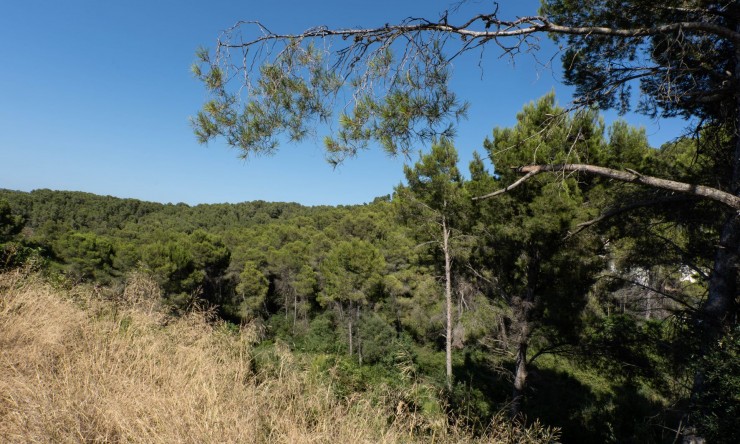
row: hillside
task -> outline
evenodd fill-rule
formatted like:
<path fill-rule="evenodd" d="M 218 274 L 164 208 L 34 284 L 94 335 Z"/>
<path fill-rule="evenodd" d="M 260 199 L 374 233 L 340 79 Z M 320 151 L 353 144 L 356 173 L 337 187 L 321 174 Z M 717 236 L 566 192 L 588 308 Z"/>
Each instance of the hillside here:
<path fill-rule="evenodd" d="M 484 436 L 474 437 L 442 420 L 439 415 L 424 415 L 406 403 L 418 388 L 410 384 L 401 392 L 381 385 L 368 392 L 337 392 L 343 369 L 327 360 L 296 355 L 281 343 L 257 349 L 254 325 L 231 328 L 206 311 L 193 311 L 175 319 L 159 310 L 156 284 L 139 275 L 128 276 L 121 292 L 90 286 L 61 287 L 44 281 L 40 276 L 19 271 L 0 274 L 0 441 L 7 443 L 110 442 L 155 443 L 205 443 L 228 442 L 253 443 L 364 442 L 368 443 L 421 442 L 553 442 L 556 434 L 533 428 L 524 433 L 499 418 Z"/>

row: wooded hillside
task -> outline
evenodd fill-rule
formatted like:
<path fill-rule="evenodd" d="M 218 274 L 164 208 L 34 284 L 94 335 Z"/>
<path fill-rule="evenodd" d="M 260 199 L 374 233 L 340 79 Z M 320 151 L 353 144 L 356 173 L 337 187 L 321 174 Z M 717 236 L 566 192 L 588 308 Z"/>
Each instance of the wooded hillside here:
<path fill-rule="evenodd" d="M 473 436 L 485 434 L 493 416 L 560 428 L 565 442 L 671 442 L 688 403 L 699 403 L 704 431 L 717 442 L 734 442 L 738 404 L 738 334 L 735 328 L 701 360 L 692 359 L 698 343 L 690 323 L 707 296 L 707 287 L 723 206 L 683 194 L 576 172 L 538 176 L 493 199 L 473 199 L 517 181 L 518 172 L 501 168 L 493 175 L 491 165 L 522 165 L 536 154 L 564 164 L 575 151 L 608 168 L 699 182 L 712 180 L 714 161 L 687 139 L 655 149 L 648 145 L 644 132 L 619 122 L 606 129 L 596 111 L 574 113 L 553 129 L 549 117 L 562 112 L 551 95 L 524 107 L 514 128 L 497 128 L 468 168 L 459 165 L 453 142 L 438 138 L 431 150 L 405 169 L 406 183 L 369 204 L 343 207 L 306 207 L 292 203 L 253 202 L 211 205 L 160 204 L 74 192 L 39 190 L 28 193 L 0 190 L 0 265 L 7 270 L 22 266 L 40 271 L 48 281 L 68 289 L 82 283 L 115 295 L 130 285 L 131 275 L 144 276 L 158 289 L 145 295 L 146 303 L 162 304 L 169 316 L 186 318 L 195 309 L 212 310 L 223 329 L 251 326 L 257 348 L 286 347 L 302 359 L 332 362 L 337 400 L 355 393 L 373 393 L 379 384 L 390 384 L 405 393 L 396 406 L 427 418 L 444 417 Z M 701 399 L 691 399 L 691 382 L 698 366 L 706 371 L 706 388 Z"/>

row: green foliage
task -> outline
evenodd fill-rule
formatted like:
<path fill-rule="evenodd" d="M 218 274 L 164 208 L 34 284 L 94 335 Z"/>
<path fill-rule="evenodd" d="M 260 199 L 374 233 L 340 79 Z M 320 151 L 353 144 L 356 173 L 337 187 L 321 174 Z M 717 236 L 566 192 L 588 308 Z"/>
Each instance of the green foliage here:
<path fill-rule="evenodd" d="M 251 262 L 247 262 L 243 270 L 239 275 L 239 283 L 236 287 L 236 296 L 223 307 L 225 312 L 230 315 L 243 319 L 248 319 L 261 311 L 265 308 L 266 297 L 269 289 L 269 283 L 266 277 L 257 267 L 255 263 Z"/>
<path fill-rule="evenodd" d="M 361 339 L 361 352 L 363 357 L 363 361 L 369 364 L 373 364 L 384 361 L 388 362 L 390 355 L 394 348 L 394 341 L 397 335 L 396 331 L 381 317 L 375 313 L 372 312 L 363 314 L 358 325 L 358 334 Z"/>
<path fill-rule="evenodd" d="M 412 66 L 401 75 L 390 68 L 396 61 L 392 52 L 387 48 L 369 53 L 359 52 L 355 61 L 335 64 L 328 52 L 300 39 L 286 41 L 277 57 L 260 65 L 254 72 L 247 66 L 239 68 L 251 91 L 245 105 L 240 99 L 241 86 L 233 85 L 226 79 L 218 55 L 214 60 L 209 51 L 197 50 L 198 61 L 192 72 L 205 86 L 211 97 L 191 121 L 198 140 L 205 143 L 217 137 L 223 137 L 229 145 L 240 148 L 242 157 L 273 153 L 282 138 L 294 141 L 303 140 L 317 124 L 331 120 L 338 95 L 356 88 L 354 104 L 339 116 L 337 133 L 324 138 L 328 161 L 336 164 L 364 149 L 370 140 L 377 140 L 389 154 L 409 153 L 417 139 L 428 141 L 437 136 L 452 137 L 453 129 L 446 121 L 459 119 L 465 115 L 467 108 L 448 87 L 449 74 L 441 48 L 432 46 L 422 55 L 430 66 Z M 360 74 L 352 68 L 363 59 L 369 68 Z M 381 99 L 376 94 L 380 88 L 387 90 Z"/>
<path fill-rule="evenodd" d="M 406 223 L 415 227 L 422 241 L 433 239 L 440 241 L 439 224 L 443 217 L 452 228 L 462 227 L 466 210 L 470 202 L 463 186 L 463 179 L 457 166 L 458 160 L 457 152 L 450 139 L 441 139 L 432 144 L 430 153 L 421 156 L 419 161 L 412 167 L 407 165 L 403 168 L 407 186 L 397 186 L 394 200 L 397 210 Z"/>
<path fill-rule="evenodd" d="M 579 345 L 583 353 L 593 357 L 589 364 L 610 375 L 614 382 L 644 383 L 650 381 L 653 387 L 657 389 L 661 388 L 667 368 L 662 368 L 665 363 L 660 359 L 659 347 L 667 345 L 668 336 L 660 322 L 641 322 L 633 316 L 619 314 L 600 318 L 589 323 L 582 333 L 582 338 Z"/>
<path fill-rule="evenodd" d="M 495 291 L 512 310 L 509 315 L 515 325 L 514 330 L 531 331 L 539 329 L 548 344 L 573 340 L 580 323 L 579 316 L 586 303 L 586 297 L 597 273 L 604 265 L 599 256 L 602 252 L 602 244 L 598 238 L 588 233 L 569 238 L 567 234 L 579 222 L 593 215 L 593 209 L 587 206 L 589 189 L 592 182 L 560 177 L 541 177 L 536 184 L 525 185 L 500 198 L 485 201 L 480 204 L 477 230 L 484 241 L 479 244 L 477 256 L 481 268 L 495 273 L 497 283 Z M 476 180 L 501 186 L 513 180 L 512 174 L 506 166 L 544 162 L 565 163 L 586 157 L 592 160 L 601 156 L 606 147 L 603 138 L 603 128 L 595 114 L 577 115 L 555 128 L 548 127 L 551 116 L 562 114 L 563 110 L 556 107 L 552 94 L 535 103 L 527 105 L 517 117 L 518 124 L 514 128 L 494 129 L 494 141 L 488 140 L 483 144 L 495 164 L 498 178 L 487 177 L 479 165 L 475 172 Z"/>
<path fill-rule="evenodd" d="M 37 254 L 35 250 L 14 239 L 18 236 L 24 226 L 24 220 L 20 215 L 14 214 L 10 205 L 6 200 L 0 198 L 0 270 L 8 269 L 22 265 L 28 262 L 33 255 Z"/>
<path fill-rule="evenodd" d="M 197 230 L 188 236 L 182 235 L 176 235 L 169 238 L 160 239 L 144 247 L 142 253 L 142 261 L 152 272 L 169 297 L 174 306 L 182 308 L 193 302 L 194 298 L 202 295 L 213 302 L 217 302 L 216 296 L 222 276 L 229 264 L 230 252 L 217 235 L 213 235 L 201 230 Z"/>
<path fill-rule="evenodd" d="M 702 369 L 705 388 L 697 401 L 697 412 L 696 423 L 709 442 L 726 443 L 734 443 L 740 441 L 740 432 L 738 428 L 737 420 L 740 415 L 740 328 L 736 326 L 732 332 L 720 340 L 713 348 L 698 364 Z"/>
<path fill-rule="evenodd" d="M 335 326 L 335 322 L 330 311 L 318 315 L 312 319 L 306 332 L 300 339 L 298 344 L 298 348 L 308 352 L 329 353 L 340 353 L 339 340 Z"/>
<path fill-rule="evenodd" d="M 57 256 L 65 258 L 66 263 L 64 269 L 68 273 L 75 279 L 94 279 L 105 282 L 112 272 L 113 259 L 115 254 L 112 243 L 108 239 L 91 233 L 69 232 L 64 235 L 54 243 L 54 251 Z"/>
<path fill-rule="evenodd" d="M 0 244 L 1 244 L 11 239 L 20 232 L 24 224 L 23 218 L 19 215 L 13 214 L 10 205 L 6 200 L 0 199 Z"/>
<path fill-rule="evenodd" d="M 377 292 L 382 282 L 381 274 L 385 267 L 385 261 L 376 247 L 366 241 L 353 239 L 353 240 L 339 242 L 329 253 L 322 265 L 324 278 L 323 288 L 318 300 L 322 305 L 327 305 L 332 302 L 338 302 L 350 305 L 353 303 L 362 305 L 367 302 L 370 296 Z"/>
<path fill-rule="evenodd" d="M 735 69 L 733 47 L 726 33 L 692 32 L 687 36 L 681 28 L 670 29 L 650 35 L 629 38 L 619 34 L 611 35 L 597 33 L 585 35 L 567 34 L 551 34 L 566 48 L 562 56 L 566 82 L 576 87 L 576 92 L 583 102 L 606 108 L 615 108 L 623 112 L 630 108 L 631 79 L 639 78 L 640 96 L 638 109 L 651 115 L 715 118 L 735 107 L 733 95 L 727 93 L 721 82 Z M 654 28 L 688 22 L 708 24 L 728 30 L 734 29 L 732 14 L 713 13 L 727 7 L 726 3 L 713 1 L 691 2 L 672 0 L 659 4 L 644 0 L 615 1 L 611 0 L 592 0 L 584 3 L 570 0 L 545 0 L 541 11 L 551 20 L 564 26 L 622 28 Z M 710 94 L 715 95 L 710 102 L 699 98 Z"/>

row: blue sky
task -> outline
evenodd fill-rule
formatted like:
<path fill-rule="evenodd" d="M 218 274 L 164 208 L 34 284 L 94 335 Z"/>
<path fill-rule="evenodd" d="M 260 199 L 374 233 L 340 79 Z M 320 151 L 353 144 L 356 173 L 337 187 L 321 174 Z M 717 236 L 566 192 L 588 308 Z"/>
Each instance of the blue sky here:
<path fill-rule="evenodd" d="M 413 16 L 438 17 L 440 11 L 449 8 L 450 1 L 331 0 L 327 1 L 128 0 L 119 2 L 92 0 L 7 0 L 0 11 L 0 188 L 28 191 L 39 188 L 82 191 L 161 202 L 210 203 L 258 200 L 299 202 L 306 205 L 363 203 L 390 192 L 402 177 L 403 158 L 389 158 L 378 149 L 370 149 L 335 170 L 325 162 L 321 143 L 312 139 L 299 145 L 283 145 L 276 156 L 239 160 L 237 152 L 218 142 L 203 146 L 194 138 L 188 120 L 200 107 L 207 95 L 189 71 L 198 46 L 212 47 L 220 31 L 240 20 L 259 20 L 278 32 L 298 32 L 316 25 L 341 26 L 374 26 Z M 570 102 L 570 90 L 561 84 L 558 60 L 553 70 L 537 67 L 531 56 L 521 56 L 513 62 L 488 49 L 481 70 L 476 56 L 456 61 L 454 85 L 460 96 L 471 103 L 469 118 L 459 125 L 456 145 L 465 164 L 495 126 L 511 126 L 522 105 L 554 89 L 561 104 Z M 626 116 L 630 124 L 646 127 L 651 143 L 656 146 L 680 134 L 680 122 L 654 122 L 642 116 Z M 530 14 L 536 10 L 537 1 L 501 1 L 503 14 Z M 542 40 L 541 60 L 551 57 L 554 46 Z M 470 2 L 486 8 L 491 2 Z M 607 124 L 617 117 L 607 114 Z"/>

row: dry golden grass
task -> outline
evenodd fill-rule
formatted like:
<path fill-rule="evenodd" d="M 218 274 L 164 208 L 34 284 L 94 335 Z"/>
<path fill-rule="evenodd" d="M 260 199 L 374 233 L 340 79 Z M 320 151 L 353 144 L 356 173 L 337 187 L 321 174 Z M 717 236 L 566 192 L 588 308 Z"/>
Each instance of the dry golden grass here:
<path fill-rule="evenodd" d="M 235 333 L 209 318 L 208 313 L 195 312 L 180 318 L 166 317 L 155 305 L 159 298 L 157 287 L 141 275 L 132 275 L 120 295 L 104 295 L 94 287 L 55 288 L 36 275 L 18 271 L 0 275 L 0 442 L 21 443 L 122 442 L 131 443 L 250 443 L 471 442 L 465 431 L 446 425 L 444 420 L 423 418 L 396 408 L 392 401 L 379 405 L 361 394 L 338 400 L 326 380 L 298 365 L 288 348 L 276 346 L 277 362 L 269 374 L 254 374 L 251 357 L 256 335 L 248 326 Z M 544 429 L 516 430 L 502 425 L 478 442 L 542 442 L 554 439 Z"/>

